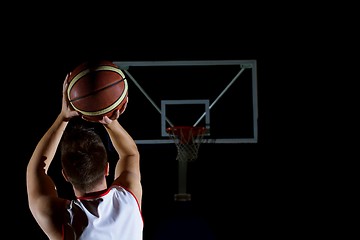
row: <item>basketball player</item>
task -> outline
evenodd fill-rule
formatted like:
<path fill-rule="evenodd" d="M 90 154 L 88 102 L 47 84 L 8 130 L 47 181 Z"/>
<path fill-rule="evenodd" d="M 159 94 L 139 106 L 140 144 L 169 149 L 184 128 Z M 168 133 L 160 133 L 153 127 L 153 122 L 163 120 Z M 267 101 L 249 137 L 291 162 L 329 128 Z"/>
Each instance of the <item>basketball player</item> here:
<path fill-rule="evenodd" d="M 105 147 L 99 135 L 89 128 L 78 126 L 67 126 L 75 118 L 79 118 L 79 113 L 71 109 L 66 96 L 67 76 L 63 84 L 62 109 L 53 123 L 40 140 L 35 149 L 27 166 L 26 181 L 29 207 L 33 216 L 43 231 L 49 239 L 68 239 L 105 240 L 109 239 L 142 240 L 143 234 L 143 220 L 141 211 L 142 191 L 139 162 L 140 158 L 137 147 L 133 139 L 121 125 L 118 120 L 120 113 L 118 109 L 111 117 L 104 117 L 96 123 L 102 124 L 106 131 L 119 157 L 114 170 L 114 181 L 108 187 L 106 180 L 110 170 Z M 72 186 L 75 195 L 74 199 L 63 199 L 58 196 L 56 187 L 47 172 L 58 148 L 61 152 L 62 175 Z"/>

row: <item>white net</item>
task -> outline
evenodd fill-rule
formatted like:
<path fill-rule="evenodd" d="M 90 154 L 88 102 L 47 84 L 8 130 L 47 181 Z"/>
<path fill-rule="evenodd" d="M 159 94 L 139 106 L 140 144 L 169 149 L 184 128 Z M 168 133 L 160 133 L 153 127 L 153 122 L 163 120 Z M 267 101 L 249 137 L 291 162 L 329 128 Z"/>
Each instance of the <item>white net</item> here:
<path fill-rule="evenodd" d="M 174 127 L 166 128 L 169 135 L 174 141 L 176 145 L 177 149 L 177 155 L 176 160 L 181 161 L 186 161 L 186 162 L 195 160 L 198 156 L 198 152 L 200 144 L 201 144 L 207 128 L 201 127 L 178 126 Z"/>

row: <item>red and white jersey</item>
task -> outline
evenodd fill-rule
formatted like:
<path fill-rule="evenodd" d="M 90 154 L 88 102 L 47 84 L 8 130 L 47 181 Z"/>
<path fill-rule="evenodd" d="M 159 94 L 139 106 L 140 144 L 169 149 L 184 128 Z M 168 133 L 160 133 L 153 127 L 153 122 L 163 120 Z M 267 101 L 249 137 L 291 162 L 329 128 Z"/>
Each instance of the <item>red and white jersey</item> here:
<path fill-rule="evenodd" d="M 143 220 L 139 204 L 134 195 L 129 191 L 120 186 L 112 186 L 105 192 L 98 196 L 80 198 L 71 201 L 67 208 L 67 222 L 64 226 L 63 239 L 90 240 L 109 240 L 113 239 L 122 240 L 143 240 Z"/>

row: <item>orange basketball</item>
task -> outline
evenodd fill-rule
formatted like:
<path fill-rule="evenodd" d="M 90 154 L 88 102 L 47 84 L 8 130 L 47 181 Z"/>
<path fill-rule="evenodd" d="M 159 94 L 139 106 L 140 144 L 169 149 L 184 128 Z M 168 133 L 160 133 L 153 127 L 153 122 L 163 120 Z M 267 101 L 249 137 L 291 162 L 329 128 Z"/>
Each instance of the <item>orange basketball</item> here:
<path fill-rule="evenodd" d="M 103 60 L 99 61 L 82 63 L 78 66 L 69 74 L 68 80 L 67 96 L 71 106 L 83 116 L 86 120 L 95 121 L 102 119 L 103 116 L 111 116 L 115 110 L 120 109 L 120 114 L 125 111 L 128 100 L 128 84 L 124 74 L 118 67 L 117 65 L 110 61 Z"/>

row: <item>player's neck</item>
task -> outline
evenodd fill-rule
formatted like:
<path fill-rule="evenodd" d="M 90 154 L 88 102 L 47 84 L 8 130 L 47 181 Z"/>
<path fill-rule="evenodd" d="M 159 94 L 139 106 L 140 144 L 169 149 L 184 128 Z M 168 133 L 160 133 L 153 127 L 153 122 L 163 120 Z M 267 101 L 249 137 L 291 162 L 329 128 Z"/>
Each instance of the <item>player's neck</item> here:
<path fill-rule="evenodd" d="M 74 188 L 74 192 L 76 197 L 85 197 L 98 196 L 107 191 L 107 186 L 106 182 L 107 181 L 103 182 L 92 189 L 88 191 L 84 191 L 80 190 Z"/>

